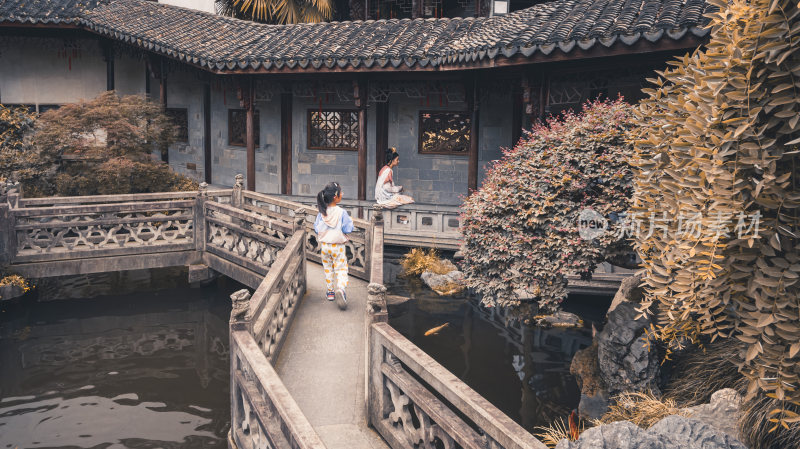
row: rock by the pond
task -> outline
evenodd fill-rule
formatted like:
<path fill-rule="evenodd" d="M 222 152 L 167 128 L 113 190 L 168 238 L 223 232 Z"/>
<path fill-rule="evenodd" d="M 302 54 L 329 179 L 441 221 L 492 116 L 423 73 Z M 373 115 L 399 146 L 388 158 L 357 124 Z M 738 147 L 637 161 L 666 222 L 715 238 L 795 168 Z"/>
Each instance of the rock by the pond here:
<path fill-rule="evenodd" d="M 556 449 L 747 449 L 745 445 L 735 438 L 725 433 L 719 432 L 714 428 L 698 420 L 675 415 L 671 415 L 661 420 L 647 430 L 642 429 L 627 421 L 614 422 L 589 429 L 583 432 L 577 441 L 562 440 L 557 444 Z"/>
<path fill-rule="evenodd" d="M 608 392 L 601 376 L 597 355 L 597 348 L 598 344 L 596 340 L 590 346 L 575 353 L 570 365 L 570 372 L 576 379 L 581 392 L 581 396 L 578 409 L 578 414 L 586 419 L 598 419 L 608 410 L 609 402 Z"/>
<path fill-rule="evenodd" d="M 583 326 L 583 322 L 578 315 L 571 313 L 562 311 L 558 311 L 549 315 L 540 315 L 535 317 L 534 320 L 535 324 L 544 327 L 578 327 Z"/>
<path fill-rule="evenodd" d="M 581 389 L 581 398 L 578 409 L 581 416 L 587 419 L 598 419 L 607 411 L 609 398 L 623 392 L 633 392 L 650 391 L 659 394 L 657 381 L 660 369 L 658 355 L 647 347 L 644 333 L 651 321 L 644 317 L 638 317 L 635 303 L 623 301 L 608 315 L 608 322 L 597 335 L 592 346 L 577 352 L 569 369 L 576 378 Z"/>
<path fill-rule="evenodd" d="M 430 288 L 440 295 L 446 296 L 458 293 L 464 290 L 464 285 L 463 283 L 464 277 L 463 273 L 456 269 L 454 269 L 446 274 L 438 274 L 431 271 L 425 271 L 420 275 L 420 279 Z M 449 264 L 456 267 L 451 263 Z"/>
<path fill-rule="evenodd" d="M 708 404 L 703 404 L 683 409 L 691 418 L 701 421 L 731 436 L 736 437 L 739 435 L 737 423 L 741 415 L 740 407 L 742 402 L 741 396 L 734 389 L 726 388 L 713 393 Z"/>
<path fill-rule="evenodd" d="M 397 305 L 402 304 L 410 300 L 411 298 L 403 296 L 390 294 L 385 295 L 386 304 L 389 305 Z"/>
<path fill-rule="evenodd" d="M 660 369 L 659 358 L 656 351 L 651 351 L 647 344 L 645 333 L 650 324 L 650 320 L 639 313 L 636 309 L 636 305 L 630 302 L 622 302 L 608 316 L 608 322 L 597 336 L 598 346 L 597 354 L 601 376 L 611 397 L 623 392 L 632 392 L 651 391 L 657 395 L 661 394 L 657 383 Z"/>
<path fill-rule="evenodd" d="M 620 287 L 616 293 L 609 308 L 606 313 L 607 315 L 623 302 L 630 302 L 638 304 L 641 302 L 644 290 L 641 285 L 644 274 L 644 271 L 636 273 L 632 276 L 626 278 L 621 282 Z"/>
<path fill-rule="evenodd" d="M 22 296 L 25 292 L 22 286 L 11 284 L 7 285 L 0 286 L 0 300 L 11 300 Z"/>

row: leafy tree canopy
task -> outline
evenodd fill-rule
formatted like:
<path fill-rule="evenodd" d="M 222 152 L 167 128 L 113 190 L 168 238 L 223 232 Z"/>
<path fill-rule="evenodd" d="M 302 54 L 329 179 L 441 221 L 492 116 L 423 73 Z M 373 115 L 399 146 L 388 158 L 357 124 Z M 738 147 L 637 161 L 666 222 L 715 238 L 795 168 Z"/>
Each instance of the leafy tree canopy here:
<path fill-rule="evenodd" d="M 197 185 L 188 178 L 171 172 L 167 165 L 153 159 L 152 150 L 168 145 L 174 140 L 175 126 L 159 105 L 139 96 L 118 96 L 113 92 L 104 92 L 93 100 L 64 105 L 58 109 L 48 111 L 38 117 L 24 109 L 11 109 L 0 106 L 0 176 L 22 183 L 26 196 L 49 195 L 80 195 L 151 192 L 192 189 Z"/>
<path fill-rule="evenodd" d="M 264 23 L 279 24 L 316 23 L 330 20 L 333 14 L 334 0 L 216 0 L 216 8 L 218 13 L 227 16 Z"/>
<path fill-rule="evenodd" d="M 529 318 L 538 311 L 553 311 L 567 295 L 567 274 L 578 274 L 588 280 L 599 262 L 609 260 L 619 263 L 629 260 L 632 250 L 616 217 L 627 211 L 632 193 L 632 172 L 627 160 L 632 152 L 631 130 L 636 124 L 632 106 L 619 99 L 615 101 L 599 101 L 588 103 L 580 113 L 568 112 L 560 118 L 551 118 L 547 123 L 535 126 L 517 145 L 491 166 L 480 189 L 467 198 L 463 207 L 463 266 L 468 285 L 483 294 L 483 302 L 516 309 L 522 317 Z M 588 208 L 607 220 L 608 229 L 592 239 L 583 239 L 579 233 L 579 215 Z"/>

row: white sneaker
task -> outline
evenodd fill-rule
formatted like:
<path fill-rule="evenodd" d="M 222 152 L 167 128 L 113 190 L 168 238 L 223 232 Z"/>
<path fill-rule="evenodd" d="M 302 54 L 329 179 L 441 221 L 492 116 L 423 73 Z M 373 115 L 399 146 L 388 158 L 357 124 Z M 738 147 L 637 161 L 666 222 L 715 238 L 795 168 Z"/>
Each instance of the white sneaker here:
<path fill-rule="evenodd" d="M 347 308 L 347 301 L 345 292 L 341 289 L 337 289 L 335 293 L 335 299 L 336 303 L 339 308 L 339 309 L 344 310 Z"/>

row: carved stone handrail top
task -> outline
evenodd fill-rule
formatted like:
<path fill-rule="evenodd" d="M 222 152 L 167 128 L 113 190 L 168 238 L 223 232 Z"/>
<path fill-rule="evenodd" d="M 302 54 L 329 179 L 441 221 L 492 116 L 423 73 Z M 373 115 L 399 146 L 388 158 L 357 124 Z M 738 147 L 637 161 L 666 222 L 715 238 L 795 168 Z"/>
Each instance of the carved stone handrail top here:
<path fill-rule="evenodd" d="M 293 227 L 282 220 L 278 220 L 267 218 L 261 215 L 243 210 L 227 204 L 210 201 L 204 204 L 207 209 L 219 211 L 225 215 L 252 223 L 270 229 L 278 230 L 285 233 L 290 234 L 293 232 Z"/>
<path fill-rule="evenodd" d="M 59 217 L 65 215 L 94 214 L 99 213 L 158 212 L 172 209 L 191 208 L 195 205 L 195 200 L 178 200 L 173 201 L 132 202 L 109 204 L 79 205 L 52 206 L 48 207 L 26 208 L 20 208 L 12 209 L 14 215 L 19 218 L 32 217 L 43 217 L 50 216 Z"/>
<path fill-rule="evenodd" d="M 421 203 L 413 203 L 404 205 L 397 209 L 387 209 L 383 212 L 398 211 L 413 211 L 436 212 L 457 214 L 461 213 L 460 207 L 455 205 L 444 205 Z M 307 207 L 314 208 L 308 205 L 317 202 L 314 196 L 289 195 L 281 195 L 280 198 L 283 198 L 287 201 L 303 204 Z M 375 201 L 367 200 L 361 200 L 345 198 L 339 204 L 343 206 L 364 207 L 366 211 L 376 205 Z"/>
<path fill-rule="evenodd" d="M 442 366 L 388 324 L 379 322 L 371 325 L 376 342 L 395 357 L 476 425 L 487 435 L 505 449 L 546 449 L 545 445 Z M 426 407 L 426 405 L 417 402 L 417 406 Z"/>
<path fill-rule="evenodd" d="M 63 197 L 23 198 L 19 200 L 19 208 L 64 205 L 74 205 L 104 203 L 103 204 L 146 201 L 188 199 L 194 199 L 197 195 L 197 191 L 188 191 L 184 192 L 169 192 L 128 194 Z M 220 189 L 218 190 L 208 190 L 206 195 L 210 198 L 230 196 L 232 191 L 231 189 Z"/>
<path fill-rule="evenodd" d="M 247 377 L 240 371 L 230 373 L 235 377 L 234 382 L 241 388 L 239 381 L 251 377 L 253 382 L 257 387 L 257 391 L 253 392 L 251 388 L 242 388 L 246 395 L 251 396 L 251 393 L 258 393 L 257 397 L 248 398 L 254 403 L 265 403 L 265 407 L 253 407 L 250 413 L 255 413 L 264 427 L 268 428 L 270 422 L 275 422 L 276 416 L 280 424 L 275 430 L 282 433 L 290 447 L 294 449 L 327 449 L 308 420 L 290 394 L 274 369 L 260 349 L 250 332 L 241 330 L 231 330 L 231 339 L 235 353 L 231 355 L 235 357 L 241 356 L 242 361 L 250 369 Z M 232 423 L 233 431 L 240 432 L 236 423 Z M 271 447 L 268 443 L 257 447 Z M 278 443 L 277 448 L 285 447 Z"/>
<path fill-rule="evenodd" d="M 274 196 L 266 195 L 254 192 L 247 191 L 242 195 L 246 198 L 263 202 L 293 211 L 300 209 L 304 210 L 307 215 L 306 219 L 314 222 L 319 210 L 314 206 L 308 206 L 309 203 L 316 204 L 316 199 L 312 197 L 298 197 L 292 196 L 287 198 L 304 198 L 305 203 L 287 200 Z M 369 221 L 355 217 L 351 217 L 356 228 L 367 229 L 370 225 Z M 340 204 L 345 205 L 344 201 Z"/>
<path fill-rule="evenodd" d="M 275 293 L 280 282 L 284 277 L 292 261 L 299 262 L 296 257 L 305 240 L 305 231 L 301 229 L 294 233 L 289 242 L 280 253 L 278 259 L 274 262 L 266 276 L 259 286 L 254 292 L 249 304 L 250 309 L 249 316 L 253 317 L 251 323 L 253 335 L 257 336 L 261 334 L 268 323 L 268 317 L 272 315 L 273 311 L 268 306 L 270 301 L 270 297 Z M 273 308 L 277 305 L 277 301 L 274 301 Z"/>

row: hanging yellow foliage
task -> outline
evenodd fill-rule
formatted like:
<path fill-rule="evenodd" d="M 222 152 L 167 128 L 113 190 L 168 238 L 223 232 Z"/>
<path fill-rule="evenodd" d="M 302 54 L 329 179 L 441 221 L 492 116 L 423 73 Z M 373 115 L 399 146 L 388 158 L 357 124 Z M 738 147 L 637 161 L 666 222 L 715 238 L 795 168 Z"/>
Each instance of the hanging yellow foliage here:
<path fill-rule="evenodd" d="M 706 47 L 673 63 L 654 84 L 638 113 L 645 124 L 635 146 L 637 174 L 631 215 L 643 232 L 637 233 L 636 248 L 646 268 L 646 299 L 642 308 L 657 316 L 654 336 L 673 346 L 708 334 L 712 339 L 734 337 L 747 343 L 739 358 L 739 370 L 750 380 L 749 396 L 759 393 L 800 405 L 800 252 L 799 182 L 800 124 L 800 11 L 796 2 L 785 0 L 710 0 L 711 39 Z M 772 429 L 796 425 L 800 417 L 784 407 L 771 413 Z"/>

